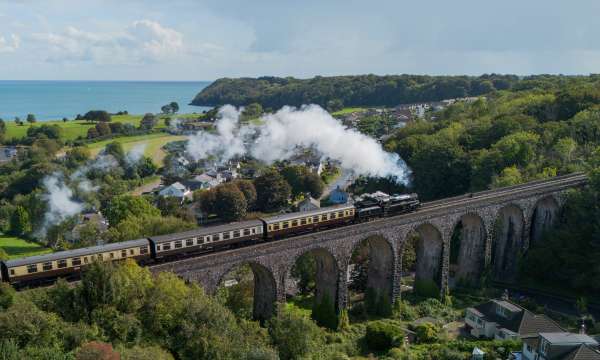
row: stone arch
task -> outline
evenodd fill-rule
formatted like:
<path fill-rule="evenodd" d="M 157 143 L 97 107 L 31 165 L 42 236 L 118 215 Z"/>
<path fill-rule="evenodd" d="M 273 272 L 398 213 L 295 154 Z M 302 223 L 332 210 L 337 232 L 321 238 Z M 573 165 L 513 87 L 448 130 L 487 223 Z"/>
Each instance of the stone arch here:
<path fill-rule="evenodd" d="M 321 247 L 317 247 L 298 253 L 293 259 L 290 265 L 290 271 L 300 258 L 305 255 L 312 255 L 315 259 L 316 264 L 315 285 L 315 301 L 322 301 L 325 296 L 328 296 L 336 305 L 338 298 L 338 284 L 340 269 L 338 262 L 332 252 L 325 248 Z"/>
<path fill-rule="evenodd" d="M 443 239 L 442 232 L 435 226 L 429 223 L 425 223 L 417 226 L 407 235 L 411 237 L 411 233 L 417 233 L 419 236 L 416 246 L 416 260 L 415 283 L 415 290 L 419 291 L 418 287 L 422 284 L 433 283 L 440 288 L 442 283 Z M 427 294 L 433 296 L 432 292 Z"/>
<path fill-rule="evenodd" d="M 356 250 L 360 249 L 364 246 L 368 247 L 368 264 L 365 291 L 373 293 L 378 301 L 383 297 L 388 300 L 389 305 L 393 302 L 394 280 L 394 271 L 395 255 L 393 243 L 385 236 L 378 234 L 374 234 L 362 239 L 354 244 L 352 255 L 354 256 Z"/>
<path fill-rule="evenodd" d="M 222 275 L 219 280 L 218 284 L 222 286 L 227 275 L 231 273 L 234 269 L 239 268 L 244 265 L 248 265 L 252 271 L 254 288 L 253 286 L 253 319 L 262 321 L 267 320 L 275 314 L 275 310 L 277 298 L 277 284 L 274 275 L 270 269 L 260 263 L 253 261 L 249 261 L 236 264 L 228 268 Z"/>
<path fill-rule="evenodd" d="M 511 282 L 515 280 L 518 269 L 518 261 L 523 252 L 524 246 L 524 237 L 525 219 L 523 210 L 518 206 L 514 204 L 509 204 L 498 211 L 494 227 L 494 234 L 492 248 L 492 257 L 491 255 L 493 276 L 494 280 L 507 282 Z"/>
<path fill-rule="evenodd" d="M 550 229 L 551 229 L 557 219 L 559 210 L 559 203 L 552 195 L 539 199 L 534 208 L 531 220 L 530 247 L 534 247 L 538 244 L 543 234 Z"/>
<path fill-rule="evenodd" d="M 450 250 L 450 272 L 454 274 L 453 279 L 459 282 L 466 282 L 473 285 L 479 281 L 485 266 L 485 257 L 487 237 L 487 231 L 483 218 L 477 214 L 473 213 L 467 213 L 459 218 L 453 228 L 453 235 L 451 239 Z"/>

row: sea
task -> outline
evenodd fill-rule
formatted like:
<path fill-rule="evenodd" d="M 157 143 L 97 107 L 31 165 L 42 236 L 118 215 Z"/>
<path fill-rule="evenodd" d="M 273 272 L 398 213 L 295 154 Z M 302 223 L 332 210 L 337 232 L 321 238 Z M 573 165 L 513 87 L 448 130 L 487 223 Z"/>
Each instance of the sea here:
<path fill-rule="evenodd" d="M 126 111 L 131 114 L 158 113 L 162 106 L 173 101 L 177 102 L 180 107 L 179 113 L 200 113 L 211 108 L 188 105 L 197 93 L 211 83 L 207 81 L 182 82 L 164 81 L 16 81 L 0 80 L 0 119 L 11 120 L 18 116 L 22 119 L 26 118 L 27 114 L 34 114 L 39 121 L 51 120 L 72 119 L 78 114 L 83 114 L 90 110 L 105 110 L 111 113 Z"/>

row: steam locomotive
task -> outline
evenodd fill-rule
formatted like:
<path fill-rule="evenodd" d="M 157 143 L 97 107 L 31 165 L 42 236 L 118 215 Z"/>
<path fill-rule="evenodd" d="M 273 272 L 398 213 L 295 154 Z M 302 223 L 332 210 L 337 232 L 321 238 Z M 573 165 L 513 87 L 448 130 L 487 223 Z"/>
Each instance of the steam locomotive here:
<path fill-rule="evenodd" d="M 59 277 L 77 279 L 81 272 L 94 261 L 121 261 L 128 258 L 133 259 L 142 265 L 168 261 L 234 247 L 249 245 L 262 241 L 270 241 L 293 236 L 415 211 L 419 208 L 420 202 L 417 194 L 389 195 L 379 191 L 372 194 L 365 194 L 354 199 L 354 204 L 338 205 L 305 212 L 295 212 L 252 220 L 199 228 L 184 232 L 72 250 L 5 261 L 0 262 L 0 270 L 1 280 L 20 287 L 51 281 Z"/>

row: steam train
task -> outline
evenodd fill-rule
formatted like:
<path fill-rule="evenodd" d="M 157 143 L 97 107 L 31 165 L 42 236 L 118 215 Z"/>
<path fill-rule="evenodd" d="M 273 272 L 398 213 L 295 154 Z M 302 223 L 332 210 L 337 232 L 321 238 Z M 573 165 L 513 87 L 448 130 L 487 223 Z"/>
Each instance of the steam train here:
<path fill-rule="evenodd" d="M 270 241 L 288 237 L 376 219 L 414 211 L 419 208 L 420 202 L 417 194 L 390 195 L 380 192 L 366 194 L 356 198 L 353 204 L 339 205 L 303 212 L 288 213 L 259 219 L 205 227 L 183 232 L 84 248 L 4 261 L 0 262 L 0 270 L 1 280 L 17 287 L 32 285 L 51 281 L 59 277 L 70 279 L 77 279 L 83 269 L 94 261 L 121 261 L 125 259 L 133 259 L 143 265 L 174 260 L 209 252 L 256 243 L 262 241 Z"/>

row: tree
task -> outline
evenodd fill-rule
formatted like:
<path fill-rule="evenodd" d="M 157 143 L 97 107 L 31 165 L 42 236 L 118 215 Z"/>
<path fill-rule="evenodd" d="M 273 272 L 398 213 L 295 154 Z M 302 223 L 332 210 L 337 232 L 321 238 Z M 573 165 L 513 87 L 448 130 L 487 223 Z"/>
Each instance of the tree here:
<path fill-rule="evenodd" d="M 150 130 L 156 125 L 158 121 L 155 115 L 150 113 L 146 113 L 142 119 L 140 123 L 140 129 L 145 130 Z"/>
<path fill-rule="evenodd" d="M 93 341 L 83 345 L 76 353 L 76 360 L 119 360 L 120 358 L 119 353 L 114 350 L 111 344 L 101 342 L 97 341 Z"/>
<path fill-rule="evenodd" d="M 67 151 L 65 159 L 65 162 L 68 167 L 73 169 L 81 165 L 90 159 L 90 152 L 88 148 L 83 146 L 76 146 Z"/>
<path fill-rule="evenodd" d="M 87 134 L 87 138 L 89 139 L 93 139 L 99 137 L 100 135 L 98 131 L 95 127 L 92 127 L 88 129 Z"/>
<path fill-rule="evenodd" d="M 0 142 L 2 141 L 6 132 L 6 125 L 3 119 L 0 119 Z"/>
<path fill-rule="evenodd" d="M 172 102 L 169 104 L 172 114 L 173 112 L 173 114 L 178 112 L 180 108 L 178 103 L 176 102 Z"/>
<path fill-rule="evenodd" d="M 86 113 L 82 118 L 88 121 L 93 122 L 111 122 L 112 120 L 111 116 L 107 111 L 101 110 L 91 110 Z"/>
<path fill-rule="evenodd" d="M 35 123 L 36 122 L 36 118 L 34 114 L 28 114 L 26 118 L 26 121 L 31 124 Z"/>
<path fill-rule="evenodd" d="M 111 199 L 103 211 L 104 216 L 105 215 L 111 226 L 115 226 L 128 217 L 136 217 L 140 218 L 144 216 L 160 216 L 160 210 L 150 204 L 145 198 L 137 196 L 127 195 L 121 195 Z"/>
<path fill-rule="evenodd" d="M 155 165 L 150 157 L 145 156 L 138 162 L 137 167 L 137 171 L 138 175 L 142 178 L 150 176 L 154 174 L 155 174 L 158 169 L 156 165 Z"/>
<path fill-rule="evenodd" d="M 261 116 L 263 112 L 263 108 L 260 104 L 256 103 L 251 103 L 242 110 L 241 116 L 244 121 L 252 120 Z"/>
<path fill-rule="evenodd" d="M 498 188 L 510 186 L 519 184 L 523 182 L 523 178 L 519 169 L 515 166 L 504 168 L 499 176 L 494 176 L 492 180 L 492 188 Z"/>
<path fill-rule="evenodd" d="M 267 212 L 276 211 L 287 205 L 291 192 L 290 186 L 280 174 L 273 170 L 271 170 L 260 176 L 255 179 L 254 183 L 257 193 L 257 207 L 261 210 Z"/>
<path fill-rule="evenodd" d="M 278 311 L 277 315 L 269 321 L 268 326 L 269 335 L 279 351 L 279 355 L 282 360 L 302 359 L 307 358 L 311 354 L 320 351 L 324 345 L 323 337 L 323 333 L 314 322 L 307 318 L 294 312 L 281 307 Z"/>
<path fill-rule="evenodd" d="M 161 107 L 161 112 L 164 114 L 170 114 L 172 110 L 170 104 L 168 104 Z"/>
<path fill-rule="evenodd" d="M 122 144 L 121 143 L 117 141 L 112 141 L 114 142 L 108 143 L 105 147 L 104 152 L 106 155 L 110 155 L 114 157 L 119 163 L 123 163 L 125 158 L 125 151 Z"/>
<path fill-rule="evenodd" d="M 207 216 L 215 212 L 216 202 L 216 191 L 212 190 L 197 190 L 194 194 L 194 199 L 199 202 L 199 206 L 206 216 Z"/>
<path fill-rule="evenodd" d="M 367 325 L 365 337 L 366 343 L 370 350 L 380 351 L 387 350 L 394 346 L 398 346 L 402 344 L 404 333 L 400 327 L 388 321 L 380 320 L 382 321 L 377 321 L 371 322 Z"/>
<path fill-rule="evenodd" d="M 21 206 L 17 206 L 14 211 L 11 218 L 10 223 L 10 229 L 12 234 L 16 236 L 23 236 L 31 231 L 31 224 L 29 214 L 25 208 Z"/>
<path fill-rule="evenodd" d="M 95 127 L 97 131 L 100 136 L 107 136 L 111 134 L 112 133 L 111 128 L 107 122 L 99 122 Z"/>
<path fill-rule="evenodd" d="M 216 187 L 215 204 L 215 211 L 220 218 L 226 221 L 236 221 L 241 219 L 246 215 L 247 207 L 247 203 L 244 195 L 235 184 L 224 184 Z"/>
<path fill-rule="evenodd" d="M 256 189 L 252 181 L 240 179 L 233 182 L 243 194 L 246 201 L 248 210 L 254 209 L 256 203 L 257 195 Z"/>

